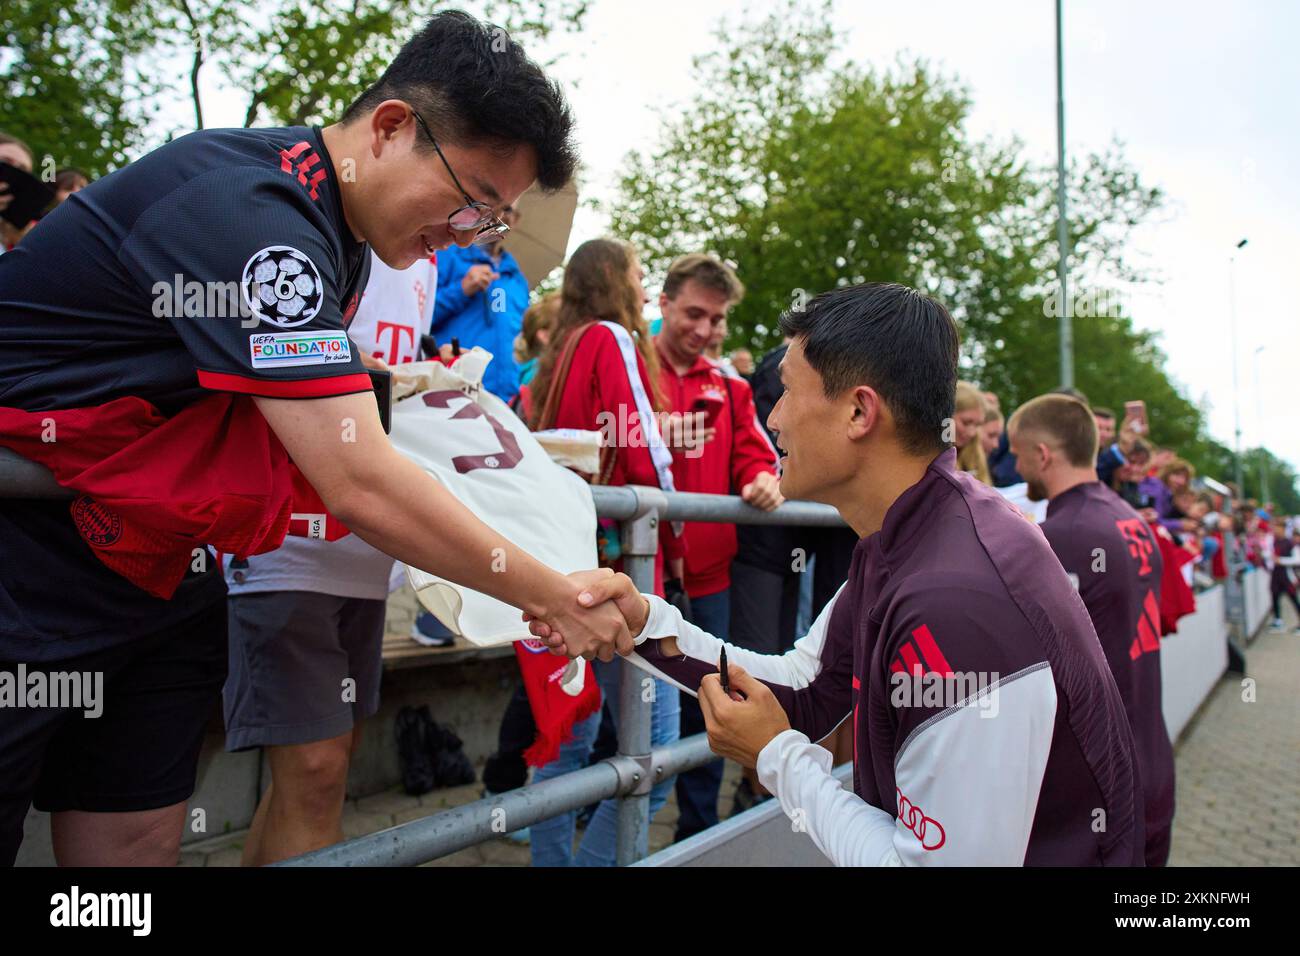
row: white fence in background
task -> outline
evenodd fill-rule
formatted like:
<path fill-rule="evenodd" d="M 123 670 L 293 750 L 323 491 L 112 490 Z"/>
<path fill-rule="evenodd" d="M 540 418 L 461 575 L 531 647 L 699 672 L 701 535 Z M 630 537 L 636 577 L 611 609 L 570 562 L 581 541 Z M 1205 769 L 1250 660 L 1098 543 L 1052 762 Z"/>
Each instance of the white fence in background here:
<path fill-rule="evenodd" d="M 1246 638 L 1252 637 L 1268 617 L 1271 611 L 1270 601 L 1269 572 L 1258 568 L 1251 568 L 1245 572 L 1242 583 L 1245 607 Z"/>
<path fill-rule="evenodd" d="M 1170 738 L 1175 741 L 1225 671 L 1228 663 L 1228 624 L 1225 618 L 1225 590 L 1222 584 L 1196 595 L 1197 611 L 1179 620 L 1177 632 L 1161 640 L 1162 710 Z"/>

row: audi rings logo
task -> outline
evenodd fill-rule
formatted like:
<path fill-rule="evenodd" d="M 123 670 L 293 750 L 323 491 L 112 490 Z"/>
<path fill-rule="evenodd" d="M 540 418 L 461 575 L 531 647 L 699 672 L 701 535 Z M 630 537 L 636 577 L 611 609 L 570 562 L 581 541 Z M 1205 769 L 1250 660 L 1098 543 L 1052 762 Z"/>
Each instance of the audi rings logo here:
<path fill-rule="evenodd" d="M 926 851 L 936 850 L 943 846 L 946 840 L 946 834 L 941 824 L 936 820 L 927 816 L 896 788 L 898 811 L 898 818 L 918 839 Z"/>

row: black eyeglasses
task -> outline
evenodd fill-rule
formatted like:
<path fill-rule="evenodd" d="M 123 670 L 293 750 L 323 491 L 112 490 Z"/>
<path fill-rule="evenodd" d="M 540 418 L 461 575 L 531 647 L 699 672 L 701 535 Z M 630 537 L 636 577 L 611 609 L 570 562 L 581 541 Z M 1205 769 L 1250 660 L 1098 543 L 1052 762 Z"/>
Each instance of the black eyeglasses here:
<path fill-rule="evenodd" d="M 473 244 L 484 244 L 492 242 L 508 233 L 510 229 L 492 210 L 488 204 L 473 199 L 462 186 L 424 120 L 413 108 L 412 115 L 430 141 L 447 170 L 456 188 L 461 192 L 466 204 L 452 212 L 447 219 L 451 228 L 460 232 L 476 231 Z"/>

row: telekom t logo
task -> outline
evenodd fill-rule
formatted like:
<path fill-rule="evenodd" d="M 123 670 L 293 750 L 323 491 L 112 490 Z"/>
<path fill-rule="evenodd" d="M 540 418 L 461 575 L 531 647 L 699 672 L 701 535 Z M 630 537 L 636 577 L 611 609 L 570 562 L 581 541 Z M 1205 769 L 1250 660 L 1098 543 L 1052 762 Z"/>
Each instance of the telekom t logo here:
<path fill-rule="evenodd" d="M 1140 562 L 1139 575 L 1144 576 L 1151 572 L 1152 568 L 1148 559 L 1154 549 L 1154 545 L 1150 538 L 1144 522 L 1138 518 L 1120 520 L 1116 522 L 1117 529 L 1125 540 L 1131 557 Z"/>
<path fill-rule="evenodd" d="M 414 347 L 414 329 L 408 325 L 397 323 L 378 321 L 376 327 L 376 340 L 381 343 L 385 333 L 391 331 L 387 357 L 384 359 L 389 365 L 398 364 L 400 360 L 401 341 L 403 337 L 409 338 Z M 383 353 L 376 353 L 376 357 L 384 358 Z"/>

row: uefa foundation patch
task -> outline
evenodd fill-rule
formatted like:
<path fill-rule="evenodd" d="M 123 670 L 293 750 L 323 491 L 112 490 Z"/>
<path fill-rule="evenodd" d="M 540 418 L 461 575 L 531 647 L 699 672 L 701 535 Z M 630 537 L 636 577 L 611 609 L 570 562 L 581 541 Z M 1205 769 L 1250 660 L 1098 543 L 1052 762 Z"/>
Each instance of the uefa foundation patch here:
<path fill-rule="evenodd" d="M 350 362 L 351 354 L 347 334 L 341 331 L 324 332 L 266 333 L 253 334 L 250 338 L 251 363 L 254 368 L 268 368 L 290 366 L 343 363 Z"/>

